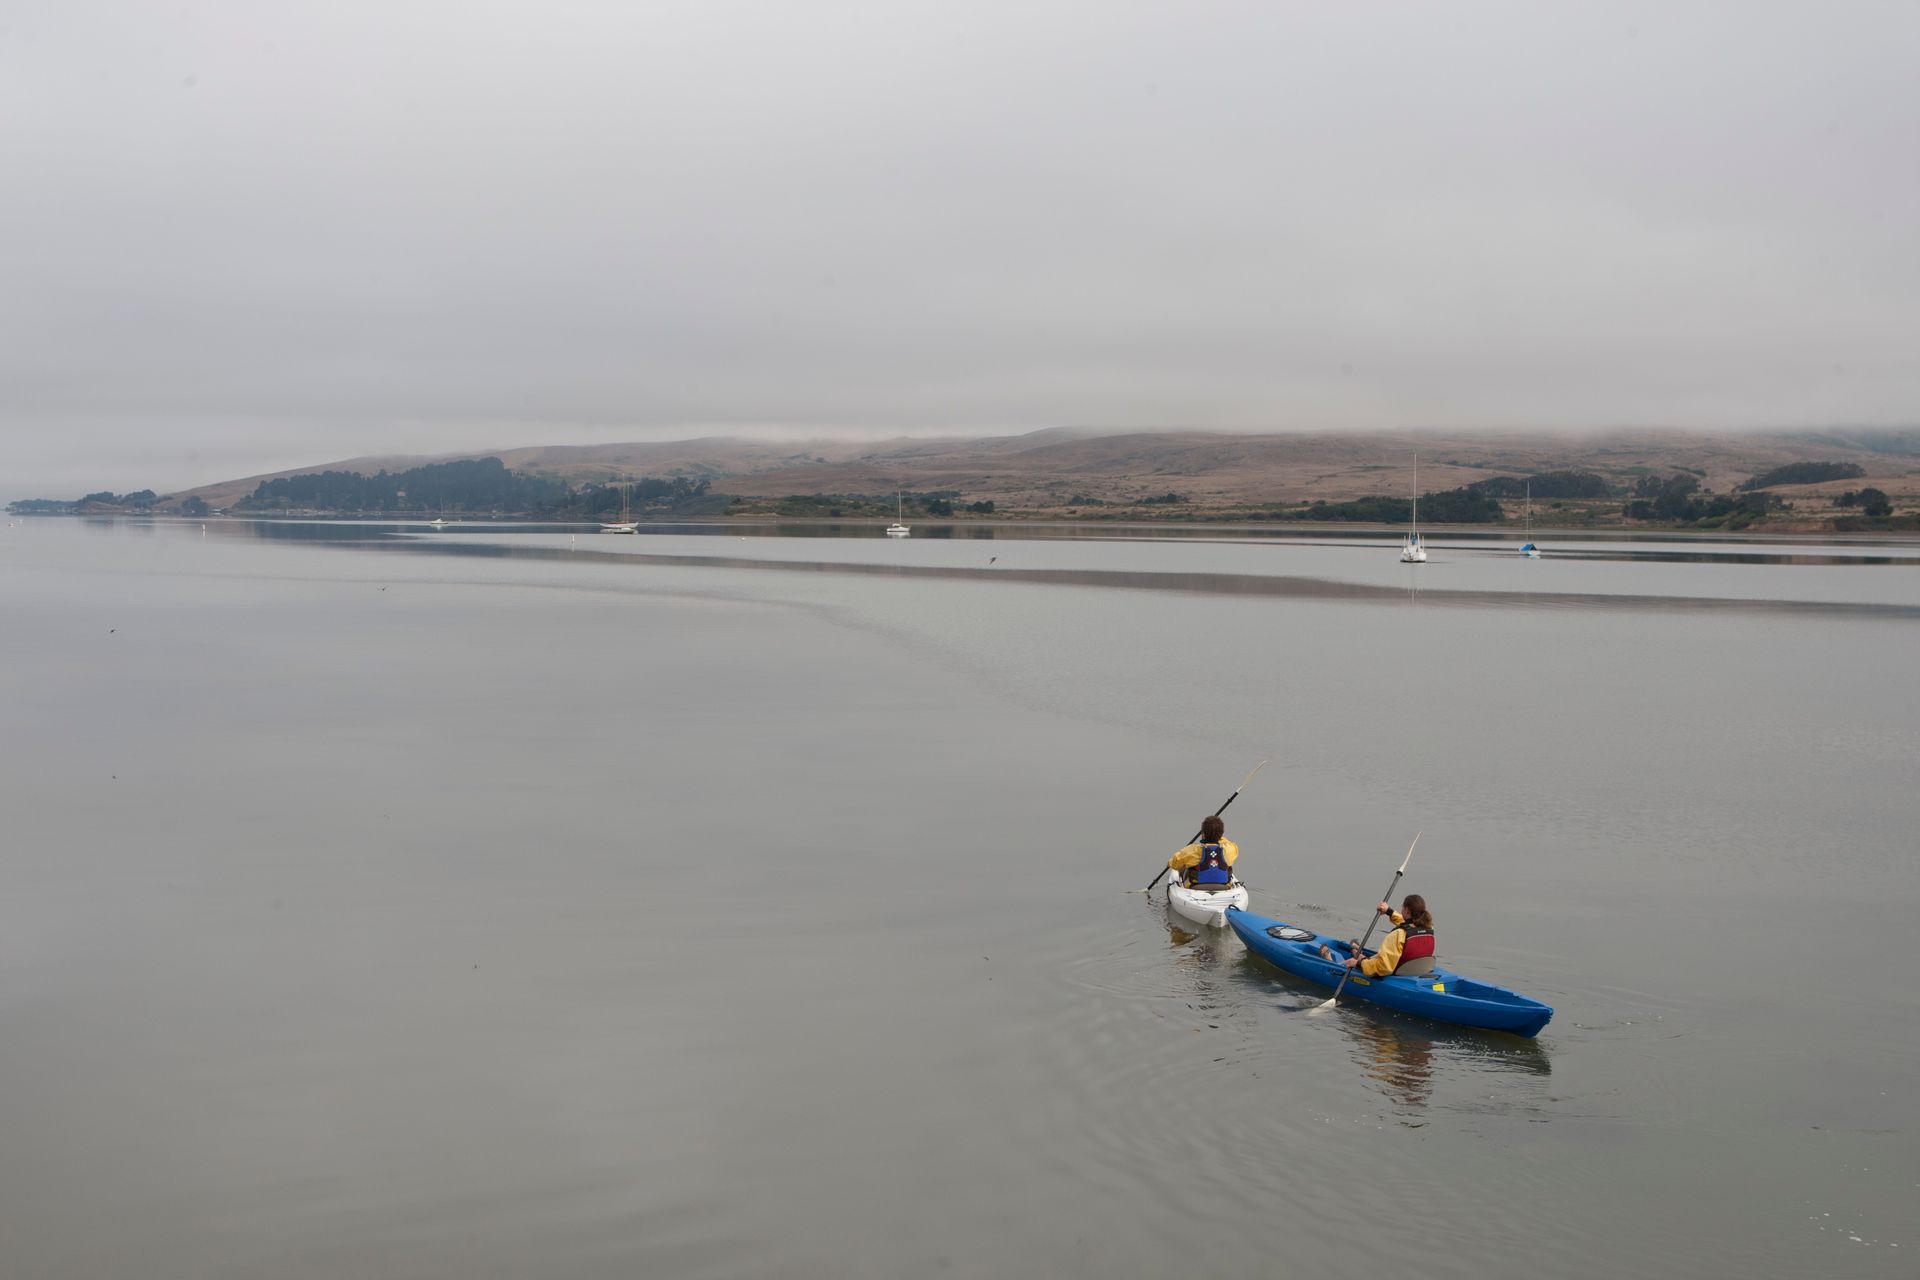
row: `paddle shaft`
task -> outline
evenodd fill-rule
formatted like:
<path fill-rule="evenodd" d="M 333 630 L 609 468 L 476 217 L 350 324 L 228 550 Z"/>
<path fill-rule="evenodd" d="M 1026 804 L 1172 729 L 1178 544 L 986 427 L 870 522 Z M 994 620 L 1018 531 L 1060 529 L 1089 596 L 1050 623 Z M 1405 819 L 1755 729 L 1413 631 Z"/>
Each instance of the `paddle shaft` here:
<path fill-rule="evenodd" d="M 1396 871 L 1387 891 L 1381 897 L 1381 901 L 1391 902 L 1392 895 L 1410 860 L 1413 849 L 1420 837 L 1417 833 L 1405 859 Z M 1355 951 L 1355 958 L 1359 959 L 1380 917 L 1380 913 L 1376 911 Z M 1358 964 L 1346 971 L 1327 1003 L 1331 1004 L 1335 1002 L 1354 972 L 1358 969 Z"/>
<path fill-rule="evenodd" d="M 1230 806 L 1244 788 L 1265 765 L 1267 761 L 1263 759 L 1246 777 L 1230 796 L 1214 812 L 1213 816 L 1218 817 L 1226 808 Z M 1164 866 L 1142 892 L 1150 892 L 1169 871 L 1171 866 Z M 1187 844 L 1192 844 L 1200 839 L 1204 832 L 1204 825 Z"/>

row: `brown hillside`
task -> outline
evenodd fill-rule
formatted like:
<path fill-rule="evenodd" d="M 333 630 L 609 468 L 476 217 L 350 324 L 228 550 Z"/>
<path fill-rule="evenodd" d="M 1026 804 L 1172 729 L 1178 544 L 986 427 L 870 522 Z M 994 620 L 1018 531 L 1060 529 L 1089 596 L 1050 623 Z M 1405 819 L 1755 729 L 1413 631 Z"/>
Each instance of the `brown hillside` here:
<path fill-rule="evenodd" d="M 1421 491 L 1443 490 L 1496 475 L 1571 469 L 1595 471 L 1621 481 L 1649 472 L 1693 471 L 1710 490 L 1723 491 L 1769 468 L 1796 461 L 1844 461 L 1862 466 L 1864 478 L 1815 490 L 1876 485 L 1894 494 L 1920 490 L 1920 431 L 1857 437 L 1813 433 L 1740 435 L 1638 430 L 1571 435 L 1542 433 L 1242 434 L 1170 431 L 1112 434 L 1056 429 L 1018 436 L 954 439 L 759 441 L 726 437 L 586 446 L 544 446 L 435 457 L 360 458 L 275 473 L 280 476 L 333 468 L 371 473 L 463 457 L 498 456 L 510 468 L 554 474 L 576 482 L 623 477 L 686 475 L 708 477 L 715 490 L 745 496 L 947 490 L 1017 508 L 1061 507 L 1078 494 L 1118 503 L 1173 491 L 1202 506 L 1227 506 L 1403 493 L 1411 489 L 1413 454 L 1419 452 Z M 256 476 L 190 490 L 215 506 L 230 505 L 266 477 Z"/>

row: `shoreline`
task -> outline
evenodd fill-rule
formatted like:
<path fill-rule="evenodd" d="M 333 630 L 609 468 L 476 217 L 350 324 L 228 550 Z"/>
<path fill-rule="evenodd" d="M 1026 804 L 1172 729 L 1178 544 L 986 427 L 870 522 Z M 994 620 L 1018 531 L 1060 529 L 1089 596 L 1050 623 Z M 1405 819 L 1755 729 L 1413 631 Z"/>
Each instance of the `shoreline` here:
<path fill-rule="evenodd" d="M 1244 534 L 1395 539 L 1405 533 L 1405 525 L 1339 521 L 1331 522 L 1230 520 L 1126 520 L 1052 516 L 1009 515 L 944 517 L 916 521 L 915 530 L 1037 529 L 1088 536 L 1146 534 L 1179 536 Z M 1638 523 L 1631 525 L 1534 526 L 1530 535 L 1537 542 L 1666 541 L 1773 544 L 1815 541 L 1838 544 L 1920 544 L 1920 530 L 1842 530 L 1778 527 L 1760 531 L 1736 531 Z M 11 520 L 68 519 L 197 525 L 241 523 L 428 526 L 434 514 L 288 512 L 284 513 L 250 512 L 201 516 L 123 511 L 18 514 Z M 638 519 L 641 529 L 752 527 L 756 528 L 859 529 L 873 522 L 870 518 L 825 518 L 754 514 Z M 560 531 L 601 533 L 598 519 L 546 519 L 524 515 L 443 513 L 448 526 L 538 526 Z M 1529 535 L 1514 525 L 1431 524 L 1422 527 L 1423 538 L 1481 541 L 1519 540 Z"/>

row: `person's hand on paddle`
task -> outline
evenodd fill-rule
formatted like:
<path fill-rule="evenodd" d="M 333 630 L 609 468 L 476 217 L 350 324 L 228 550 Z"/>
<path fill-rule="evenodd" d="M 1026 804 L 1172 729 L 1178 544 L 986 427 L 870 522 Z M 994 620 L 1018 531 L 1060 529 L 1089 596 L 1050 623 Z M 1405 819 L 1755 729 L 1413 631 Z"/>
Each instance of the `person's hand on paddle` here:
<path fill-rule="evenodd" d="M 1377 906 L 1377 915 L 1390 916 L 1393 911 L 1388 902 L 1382 901 Z"/>

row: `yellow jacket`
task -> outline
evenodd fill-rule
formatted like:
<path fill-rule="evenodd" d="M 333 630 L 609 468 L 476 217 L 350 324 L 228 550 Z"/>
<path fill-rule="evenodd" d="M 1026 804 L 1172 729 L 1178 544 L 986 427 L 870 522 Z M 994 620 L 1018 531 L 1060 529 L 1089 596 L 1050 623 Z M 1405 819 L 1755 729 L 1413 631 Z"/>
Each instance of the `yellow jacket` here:
<path fill-rule="evenodd" d="M 1370 977 L 1382 977 L 1392 975 L 1399 966 L 1406 939 L 1403 916 L 1398 912 L 1392 912 L 1389 917 L 1395 927 L 1383 940 L 1377 953 L 1373 956 L 1365 958 L 1358 967 L 1360 973 Z"/>
<path fill-rule="evenodd" d="M 1201 843 L 1193 843 L 1182 848 L 1168 859 L 1168 868 L 1177 871 L 1182 871 L 1199 866 L 1202 859 Z M 1223 859 L 1230 868 L 1235 864 L 1238 854 L 1237 845 L 1231 840 L 1223 838 L 1218 842 L 1222 848 Z"/>

